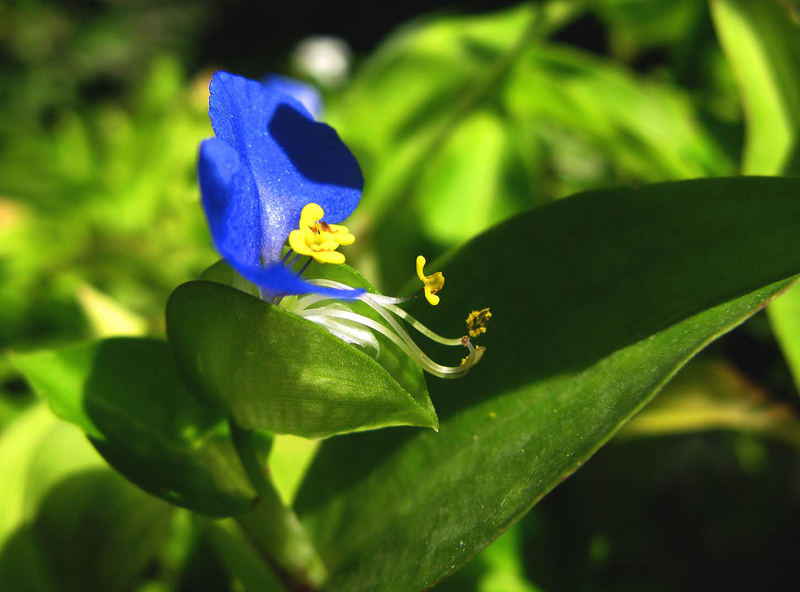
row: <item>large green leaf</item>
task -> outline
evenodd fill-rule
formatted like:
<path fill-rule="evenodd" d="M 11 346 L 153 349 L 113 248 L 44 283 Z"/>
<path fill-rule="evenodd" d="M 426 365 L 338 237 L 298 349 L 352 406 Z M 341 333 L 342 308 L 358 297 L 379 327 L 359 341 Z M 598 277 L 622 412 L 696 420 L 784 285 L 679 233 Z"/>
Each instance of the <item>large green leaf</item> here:
<path fill-rule="evenodd" d="M 247 429 L 261 428 L 308 437 L 323 437 L 350 431 L 400 425 L 437 427 L 437 418 L 417 367 L 402 358 L 392 357 L 395 364 L 391 373 L 364 352 L 332 335 L 325 329 L 292 313 L 228 286 L 206 281 L 196 281 L 179 286 L 171 296 L 167 308 L 168 335 L 179 365 L 190 382 L 211 402 L 222 405 L 237 424 Z M 407 391 L 408 382 L 418 387 Z"/>
<path fill-rule="evenodd" d="M 154 339 L 117 338 L 73 346 L 62 350 L 42 351 L 15 356 L 14 361 L 38 393 L 58 416 L 80 427 L 107 461 L 129 479 L 144 489 L 171 502 L 199 512 L 214 515 L 234 515 L 249 511 L 256 496 L 236 453 L 223 417 L 188 394 L 176 370 L 168 344 Z"/>
<path fill-rule="evenodd" d="M 460 381 L 431 381 L 429 386 L 440 417 L 440 432 L 393 430 L 339 437 L 323 442 L 294 504 L 330 570 L 329 590 L 420 590 L 451 573 L 513 523 L 541 497 L 582 464 L 628 420 L 697 350 L 765 305 L 800 273 L 800 179 L 733 178 L 679 182 L 585 193 L 524 214 L 476 238 L 451 256 L 444 269 L 448 281 L 438 313 L 456 323 L 464 310 L 488 304 L 495 313 L 484 341 L 487 349 L 480 365 Z"/>

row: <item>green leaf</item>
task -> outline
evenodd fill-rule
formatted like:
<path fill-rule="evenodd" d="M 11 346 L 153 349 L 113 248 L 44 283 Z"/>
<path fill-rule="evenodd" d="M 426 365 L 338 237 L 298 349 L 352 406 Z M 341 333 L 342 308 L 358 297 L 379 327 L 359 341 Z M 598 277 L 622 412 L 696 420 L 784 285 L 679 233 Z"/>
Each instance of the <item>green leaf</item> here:
<path fill-rule="evenodd" d="M 431 406 L 422 370 L 396 345 L 382 335 L 376 335 L 380 346 L 378 352 L 370 351 L 370 355 L 396 380 L 398 384 L 424 405 Z M 376 289 L 356 270 L 345 264 L 338 265 L 322 264 L 313 261 L 308 265 L 304 257 L 295 264 L 295 270 L 306 279 L 323 279 L 332 280 L 354 288 L 361 288 L 371 293 L 377 293 Z M 202 273 L 199 279 L 230 286 L 260 299 L 258 288 L 235 272 L 225 261 L 221 260 L 208 268 Z M 354 312 L 367 317 L 389 328 L 385 321 L 378 313 L 361 301 L 337 303 Z M 281 308 L 290 307 L 297 299 L 292 297 L 284 297 Z"/>
<path fill-rule="evenodd" d="M 788 6 L 775 2 L 750 2 L 746 0 L 716 0 L 710 4 L 720 42 L 737 80 L 745 110 L 746 139 L 742 169 L 746 174 L 800 174 L 798 162 L 800 155 L 800 24 L 791 17 Z M 789 290 L 768 312 L 773 329 L 800 390 L 800 289 Z"/>
<path fill-rule="evenodd" d="M 714 0 L 710 3 L 715 26 L 720 42 L 739 85 L 746 116 L 747 134 L 742 169 L 745 174 L 781 174 L 797 147 L 800 136 L 800 24 L 791 16 L 789 6 L 778 2 L 753 2 L 749 0 Z"/>
<path fill-rule="evenodd" d="M 457 244 L 516 213 L 516 208 L 508 203 L 501 190 L 503 166 L 509 147 L 503 120 L 490 110 L 476 112 L 460 124 L 432 158 L 424 170 L 415 192 L 419 199 L 417 208 L 428 236 L 445 245 Z"/>
<path fill-rule="evenodd" d="M 0 548 L 14 531 L 32 518 L 41 499 L 56 482 L 78 472 L 95 469 L 103 466 L 102 460 L 77 429 L 56 419 L 46 406 L 37 404 L 22 412 L 0 437 L 0 456 L 3 460 L 3 478 L 0 484 Z"/>
<path fill-rule="evenodd" d="M 50 351 L 41 351 L 13 357 L 16 365 L 59 417 L 80 427 L 107 461 L 129 479 L 150 493 L 198 512 L 214 515 L 234 515 L 249 511 L 256 495 L 239 461 L 223 418 L 212 409 L 201 404 L 186 390 L 175 368 L 167 343 L 153 339 L 117 338 Z"/>
<path fill-rule="evenodd" d="M 57 419 L 44 405 L 36 405 L 19 417 L 0 438 L 0 453 L 4 470 L 0 490 L 0 590 L 19 590 L 112 591 L 130 589 L 145 566 L 166 541 L 168 525 L 173 515 L 172 507 L 144 493 L 111 471 L 78 428 Z"/>
<path fill-rule="evenodd" d="M 325 329 L 286 311 L 230 287 L 206 281 L 197 281 L 178 286 L 167 304 L 167 331 L 179 365 L 200 394 L 209 401 L 223 406 L 236 423 L 246 429 L 261 428 L 308 437 L 323 437 L 350 431 L 402 425 L 437 427 L 436 415 L 416 366 L 404 357 L 391 356 L 394 366 L 391 373 L 362 351 L 332 335 Z M 390 349 L 381 347 L 388 357 Z M 378 358 L 386 366 L 390 362 Z M 412 384 L 411 391 L 403 387 Z"/>
<path fill-rule="evenodd" d="M 688 94 L 669 84 L 639 75 L 610 60 L 598 58 L 587 52 L 559 46 L 544 46 L 527 48 L 511 72 L 504 99 L 511 116 L 518 125 L 530 126 L 546 145 L 553 165 L 560 174 L 575 183 L 599 182 L 605 174 L 651 182 L 734 173 L 735 167 L 702 124 L 701 116 Z"/>
<path fill-rule="evenodd" d="M 800 393 L 800 290 L 793 288 L 785 293 L 770 307 L 768 314 L 773 331 L 794 379 L 795 386 Z"/>
<path fill-rule="evenodd" d="M 450 257 L 444 269 L 448 282 L 436 315 L 457 323 L 465 310 L 488 304 L 494 312 L 488 333 L 480 339 L 487 349 L 480 364 L 462 381 L 431 381 L 430 388 L 440 416 L 440 432 L 386 431 L 340 437 L 323 442 L 295 501 L 296 508 L 331 572 L 328 590 L 423 589 L 446 577 L 497 536 L 592 455 L 698 350 L 748 317 L 794 281 L 789 277 L 800 272 L 800 179 L 732 178 L 678 182 L 590 192 L 526 213 L 474 239 Z"/>

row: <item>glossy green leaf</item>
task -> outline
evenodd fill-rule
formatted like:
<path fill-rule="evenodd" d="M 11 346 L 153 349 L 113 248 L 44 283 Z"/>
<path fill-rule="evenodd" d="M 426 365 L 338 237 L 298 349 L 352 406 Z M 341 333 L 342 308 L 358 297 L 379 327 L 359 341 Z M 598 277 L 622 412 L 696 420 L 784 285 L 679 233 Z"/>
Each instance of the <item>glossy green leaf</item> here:
<path fill-rule="evenodd" d="M 249 511 L 256 495 L 241 465 L 230 438 L 226 423 L 218 413 L 197 401 L 185 388 L 175 368 L 167 343 L 153 339 L 117 338 L 73 346 L 62 350 L 44 351 L 15 356 L 15 362 L 37 392 L 60 417 L 80 427 L 107 461 L 130 480 L 149 492 L 171 502 L 199 512 L 214 515 L 234 515 Z"/>
<path fill-rule="evenodd" d="M 420 590 L 447 576 L 497 536 L 595 452 L 699 349 L 765 305 L 800 273 L 800 179 L 732 178 L 678 182 L 590 192 L 526 213 L 476 238 L 451 256 L 443 268 L 448 282 L 436 317 L 459 323 L 465 310 L 488 304 L 494 313 L 488 333 L 480 340 L 487 348 L 482 361 L 464 380 L 429 382 L 440 417 L 440 432 L 392 430 L 345 436 L 323 442 L 294 504 L 330 570 L 329 590 Z"/>
<path fill-rule="evenodd" d="M 208 401 L 223 406 L 234 421 L 246 429 L 261 428 L 308 437 L 323 437 L 350 431 L 400 425 L 437 427 L 436 415 L 416 366 L 400 357 L 393 357 L 392 373 L 362 351 L 332 335 L 324 328 L 233 288 L 208 281 L 197 281 L 178 286 L 167 304 L 168 335 L 179 365 L 187 378 Z M 415 386 L 410 390 L 403 388 L 409 383 Z"/>
<path fill-rule="evenodd" d="M 369 353 L 397 383 L 417 400 L 430 406 L 425 379 L 422 370 L 398 347 L 382 335 L 376 335 L 379 345 L 379 352 L 370 351 Z M 377 293 L 375 287 L 370 283 L 356 270 L 346 264 L 338 265 L 322 264 L 312 261 L 309 265 L 304 257 L 295 264 L 295 270 L 307 279 L 324 279 L 336 281 L 354 288 L 361 288 L 372 293 Z M 225 261 L 221 260 L 208 268 L 202 273 L 199 279 L 210 281 L 233 287 L 260 299 L 258 288 L 235 272 Z M 338 303 L 354 312 L 387 326 L 385 320 L 375 311 L 363 303 L 357 301 Z M 282 307 L 290 307 L 295 299 L 287 297 L 282 300 Z"/>

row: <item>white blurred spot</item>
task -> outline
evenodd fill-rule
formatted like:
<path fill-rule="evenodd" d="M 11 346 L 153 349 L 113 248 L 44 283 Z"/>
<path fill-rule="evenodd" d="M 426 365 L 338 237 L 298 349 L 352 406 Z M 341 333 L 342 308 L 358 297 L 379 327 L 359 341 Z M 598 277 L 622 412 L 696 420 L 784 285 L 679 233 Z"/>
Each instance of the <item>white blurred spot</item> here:
<path fill-rule="evenodd" d="M 293 59 L 296 69 L 303 74 L 317 80 L 322 86 L 337 86 L 343 83 L 348 77 L 351 61 L 351 51 L 347 43 L 340 38 L 331 36 L 312 36 L 301 41 L 294 50 Z"/>

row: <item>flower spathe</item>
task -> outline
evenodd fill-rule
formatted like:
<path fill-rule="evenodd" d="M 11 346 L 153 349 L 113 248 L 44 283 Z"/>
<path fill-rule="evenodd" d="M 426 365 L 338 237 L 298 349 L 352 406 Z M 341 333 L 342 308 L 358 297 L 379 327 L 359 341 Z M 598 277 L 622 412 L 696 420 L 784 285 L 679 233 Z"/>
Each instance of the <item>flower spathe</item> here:
<path fill-rule="evenodd" d="M 216 72 L 210 84 L 209 113 L 215 137 L 201 143 L 198 172 L 203 204 L 215 248 L 237 272 L 273 296 L 319 292 L 342 298 L 356 298 L 362 290 L 340 290 L 316 286 L 303 280 L 280 262 L 282 251 L 292 229 L 298 228 L 302 210 L 307 204 L 314 203 L 324 210 L 324 223 L 337 225 L 357 207 L 362 192 L 363 178 L 357 161 L 332 128 L 318 121 L 295 99 L 261 83 L 225 72 Z"/>

